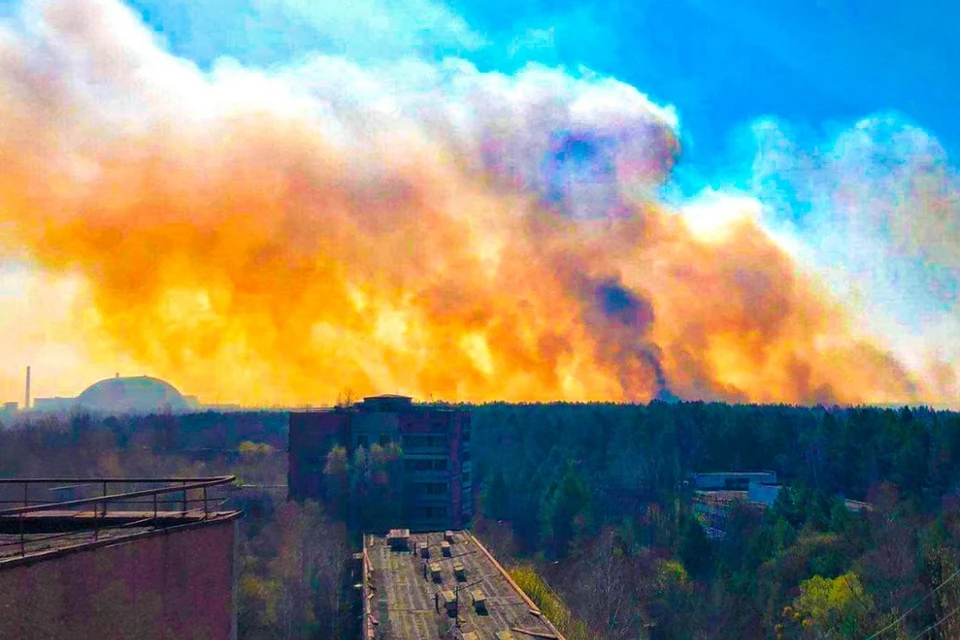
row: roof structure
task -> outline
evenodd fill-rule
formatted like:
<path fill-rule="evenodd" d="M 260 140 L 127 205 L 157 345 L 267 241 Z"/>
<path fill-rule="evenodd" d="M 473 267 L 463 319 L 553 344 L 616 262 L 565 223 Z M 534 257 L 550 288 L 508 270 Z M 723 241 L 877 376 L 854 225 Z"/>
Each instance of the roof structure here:
<path fill-rule="evenodd" d="M 180 392 L 166 381 L 146 376 L 137 377 L 120 377 L 104 379 L 90 386 L 76 398 L 76 404 L 89 410 L 103 412 L 130 413 L 150 413 L 167 409 L 177 411 L 185 410 L 190 407 Z"/>
<path fill-rule="evenodd" d="M 398 530 L 388 536 L 365 535 L 363 555 L 364 640 L 379 638 L 394 638 L 400 640 L 433 640 L 439 637 L 487 640 L 510 637 L 520 640 L 535 638 L 564 638 L 541 613 L 534 603 L 521 591 L 491 554 L 468 531 L 409 534 L 405 545 L 397 541 Z M 447 553 L 441 544 L 452 540 Z"/>
<path fill-rule="evenodd" d="M 78 550 L 111 545 L 186 527 L 204 526 L 238 518 L 242 515 L 240 511 L 221 509 L 225 501 L 222 491 L 234 483 L 234 476 L 195 478 L 72 478 L 0 479 L 0 507 L 17 506 L 0 509 L 0 570 Z M 68 494 L 68 499 L 50 499 L 51 491 L 54 496 Z M 151 487 L 132 491 L 130 486 L 145 486 Z"/>

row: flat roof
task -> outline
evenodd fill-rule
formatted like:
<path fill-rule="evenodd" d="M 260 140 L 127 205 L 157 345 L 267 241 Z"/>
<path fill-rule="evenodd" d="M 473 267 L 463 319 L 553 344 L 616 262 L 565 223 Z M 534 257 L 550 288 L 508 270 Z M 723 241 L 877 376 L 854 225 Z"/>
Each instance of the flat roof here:
<path fill-rule="evenodd" d="M 201 526 L 237 519 L 243 514 L 239 511 L 221 511 L 204 514 L 196 511 L 180 512 L 157 512 L 155 520 L 153 512 L 110 512 L 106 515 L 80 511 L 48 511 L 24 514 L 23 520 L 25 532 L 22 536 L 17 532 L 21 521 L 15 516 L 0 516 L 0 569 L 27 561 L 33 561 L 94 547 L 107 546 L 172 530 L 195 526 Z M 92 526 L 95 518 L 99 526 Z"/>
<path fill-rule="evenodd" d="M 725 476 L 723 477 L 731 476 L 735 477 L 740 476 L 769 475 L 775 475 L 775 471 L 765 470 L 759 470 L 755 471 L 746 471 L 724 472 L 694 472 L 690 475 L 697 477 L 706 476 L 704 477 L 717 476 Z"/>
<path fill-rule="evenodd" d="M 475 633 L 479 639 L 494 640 L 500 631 L 511 631 L 514 638 L 564 638 L 553 625 L 542 616 L 536 606 L 515 585 L 492 555 L 468 531 L 453 532 L 454 543 L 450 545 L 450 557 L 443 555 L 441 546 L 446 532 L 413 533 L 409 537 L 409 550 L 392 550 L 385 535 L 368 535 L 364 537 L 364 590 L 365 630 L 377 629 L 377 637 L 388 637 L 400 640 L 432 640 L 454 631 L 458 617 L 460 634 Z M 456 602 L 459 587 L 459 616 L 445 609 L 445 601 L 452 594 Z M 434 580 L 429 565 L 424 578 L 424 565 L 438 563 L 440 568 L 439 582 Z M 474 606 L 473 595 L 475 591 L 484 599 L 484 607 L 479 610 Z M 425 543 L 429 550 L 429 560 L 420 556 L 417 543 Z M 454 565 L 459 563 L 463 569 L 460 576 L 456 575 Z M 523 630 L 535 632 L 535 636 L 524 634 Z"/>

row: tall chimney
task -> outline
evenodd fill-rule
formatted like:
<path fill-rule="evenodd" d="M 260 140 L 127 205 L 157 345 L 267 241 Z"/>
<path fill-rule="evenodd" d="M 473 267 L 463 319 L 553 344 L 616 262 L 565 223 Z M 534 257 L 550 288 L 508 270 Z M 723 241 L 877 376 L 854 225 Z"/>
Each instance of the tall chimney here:
<path fill-rule="evenodd" d="M 26 377 L 25 400 L 25 409 L 28 410 L 30 409 L 31 394 L 31 367 L 28 365 L 26 368 Z"/>

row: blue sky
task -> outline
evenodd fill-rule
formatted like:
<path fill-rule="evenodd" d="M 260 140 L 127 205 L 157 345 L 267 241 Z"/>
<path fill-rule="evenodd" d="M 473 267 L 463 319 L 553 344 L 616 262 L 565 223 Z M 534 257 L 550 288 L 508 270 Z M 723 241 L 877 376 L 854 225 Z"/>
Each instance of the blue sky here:
<path fill-rule="evenodd" d="M 875 112 L 893 110 L 931 131 L 949 151 L 960 142 L 960 122 L 954 115 L 960 96 L 960 45 L 950 31 L 960 13 L 944 1 L 926 0 L 910 3 L 876 0 L 864 3 L 819 0 L 711 2 L 707 0 L 648 0 L 584 3 L 525 0 L 458 0 L 438 6 L 433 1 L 326 3 L 296 0 L 128 0 L 173 50 L 206 66 L 222 54 L 260 65 L 281 64 L 316 49 L 334 51 L 368 40 L 371 48 L 390 53 L 386 31 L 404 31 L 426 51 L 461 54 L 487 69 L 509 70 L 529 60 L 572 66 L 583 65 L 634 85 L 660 103 L 676 105 L 682 121 L 687 165 L 707 175 L 731 175 L 732 165 L 743 158 L 745 127 L 757 118 L 773 116 L 822 134 Z M 362 23 L 352 31 L 334 30 L 350 43 L 331 38 L 322 23 L 353 20 L 360 12 L 392 6 L 379 30 Z M 459 15 L 464 24 L 455 27 L 472 33 L 465 38 L 437 35 Z M 443 29 L 438 28 L 437 7 L 442 11 Z"/>

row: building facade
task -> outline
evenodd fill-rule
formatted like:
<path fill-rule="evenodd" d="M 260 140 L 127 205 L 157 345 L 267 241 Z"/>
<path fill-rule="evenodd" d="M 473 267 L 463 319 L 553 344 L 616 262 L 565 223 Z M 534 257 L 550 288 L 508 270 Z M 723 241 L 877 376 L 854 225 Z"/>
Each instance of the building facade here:
<path fill-rule="evenodd" d="M 188 638 L 236 639 L 237 633 L 238 523 L 241 511 L 215 511 L 206 507 L 222 503 L 234 477 L 200 479 L 123 480 L 101 478 L 75 479 L 2 479 L 0 494 L 9 507 L 11 497 L 21 495 L 25 504 L 0 510 L 0 639 L 147 638 L 165 640 Z M 71 484 L 57 502 L 50 503 L 50 491 L 66 480 Z M 142 506 L 159 496 L 160 511 L 145 511 Z M 175 511 L 162 510 L 173 501 Z"/>
<path fill-rule="evenodd" d="M 291 499 L 323 499 L 325 495 L 323 471 L 327 455 L 334 446 L 343 446 L 351 453 L 360 447 L 398 445 L 401 451 L 404 494 L 401 525 L 415 531 L 429 531 L 466 528 L 472 520 L 474 501 L 471 453 L 471 414 L 465 411 L 432 405 L 417 405 L 407 396 L 370 396 L 352 407 L 321 411 L 292 412 L 289 423 L 289 490 Z"/>
<path fill-rule="evenodd" d="M 692 489 L 714 491 L 718 490 L 733 491 L 746 491 L 751 483 L 767 485 L 777 485 L 777 474 L 772 471 L 750 471 L 748 472 L 724 472 L 694 473 L 688 474 L 688 480 Z"/>

